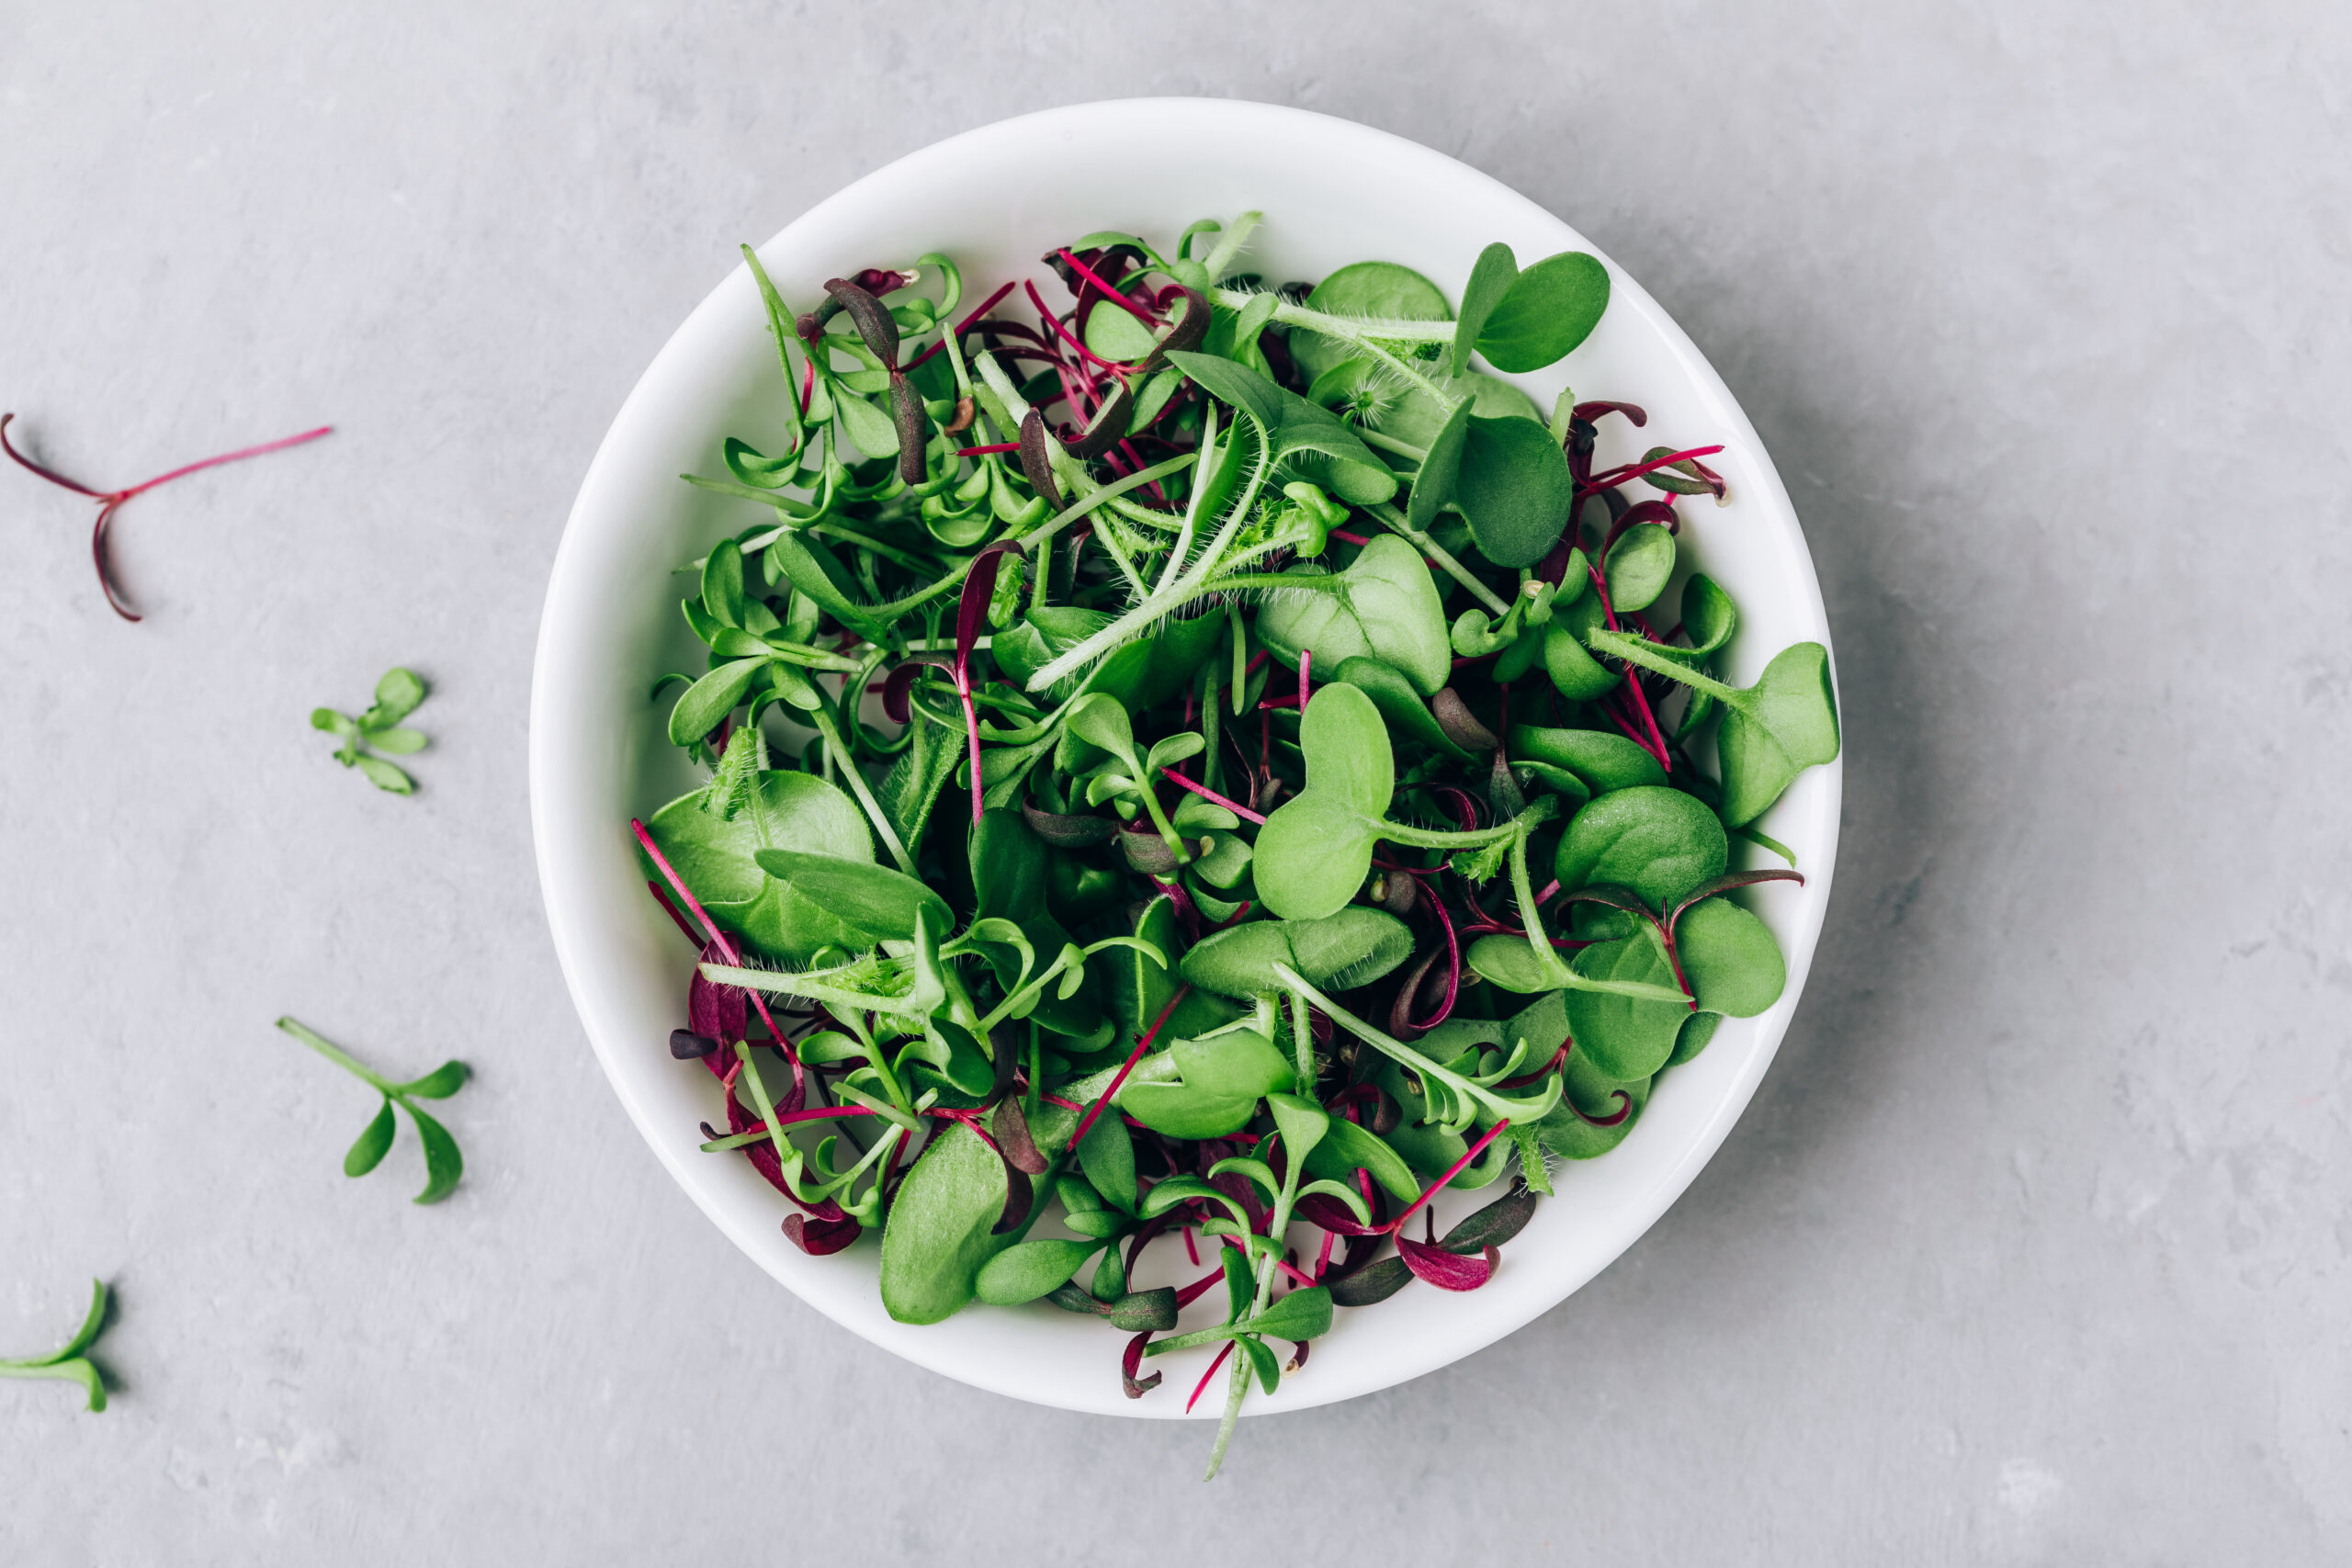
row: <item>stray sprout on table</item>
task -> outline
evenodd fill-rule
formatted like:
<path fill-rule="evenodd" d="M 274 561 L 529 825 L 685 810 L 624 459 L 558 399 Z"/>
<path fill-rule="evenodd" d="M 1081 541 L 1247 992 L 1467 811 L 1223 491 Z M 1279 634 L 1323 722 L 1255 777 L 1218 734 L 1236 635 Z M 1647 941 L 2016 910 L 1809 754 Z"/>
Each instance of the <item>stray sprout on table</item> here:
<path fill-rule="evenodd" d="M 356 767 L 379 789 L 402 795 L 413 793 L 414 783 L 404 771 L 371 752 L 408 755 L 423 750 L 429 742 L 425 734 L 399 723 L 424 699 L 427 690 L 422 679 L 405 668 L 394 667 L 377 683 L 374 705 L 356 718 L 327 707 L 315 708 L 311 715 L 311 728 L 337 735 L 344 742 L 332 755 L 347 768 Z"/>
<path fill-rule="evenodd" d="M 363 1177 L 377 1168 L 389 1153 L 396 1135 L 395 1104 L 409 1115 L 423 1146 L 428 1183 L 413 1201 L 421 1205 L 438 1202 L 455 1190 L 463 1174 L 463 1158 L 457 1142 L 442 1124 L 414 1103 L 418 1099 L 445 1100 L 457 1093 L 470 1074 L 464 1063 L 449 1060 L 421 1078 L 405 1082 L 390 1081 L 294 1019 L 281 1016 L 276 1026 L 379 1092 L 380 1109 L 346 1154 L 344 1168 L 347 1178 Z"/>
<path fill-rule="evenodd" d="M 1127 1335 L 1118 1375 L 1129 1398 L 1162 1382 L 1146 1361 L 1216 1348 L 1191 1401 L 1227 1368 L 1213 1476 L 1251 1387 L 1272 1393 L 1336 1320 L 1407 1288 L 1482 1289 L 1566 1161 L 1600 1156 L 1632 1134 L 1658 1077 L 1781 996 L 1784 964 L 1769 928 L 1736 897 L 1796 872 L 1734 869 L 1731 852 L 1801 771 L 1838 752 L 1826 650 L 1800 643 L 1740 688 L 1716 673 L 1739 626 L 1732 594 L 1688 563 L 1683 500 L 1730 497 L 1718 444 L 1680 444 L 1604 463 L 1602 443 L 1648 423 L 1637 405 L 1560 396 L 1549 416 L 1497 376 L 1555 366 L 1604 321 L 1610 274 L 1577 252 L 1521 266 L 1504 244 L 1478 254 L 1459 303 L 1403 265 L 1359 261 L 1308 287 L 1242 269 L 1259 215 L 1193 223 L 1170 243 L 1106 231 L 1048 245 L 1041 260 L 1068 303 L 1022 277 L 967 310 L 960 269 L 941 253 L 847 273 L 792 303 L 744 250 L 779 357 L 772 452 L 731 437 L 692 484 L 761 510 L 696 561 L 681 613 L 707 657 L 660 681 L 669 736 L 708 776 L 631 826 L 650 890 L 698 953 L 671 1054 L 713 1074 L 723 1126 L 703 1123 L 702 1149 L 750 1160 L 789 1206 L 781 1226 L 808 1253 L 834 1253 L 878 1229 L 881 1300 L 904 1323 L 1044 1301 Z M 1435 1196 L 1492 1187 L 1501 1196 L 1439 1234 Z M 1184 1328 L 1179 1313 L 1213 1294 L 1216 1321 Z"/>
<path fill-rule="evenodd" d="M 108 547 L 109 526 L 117 511 L 130 500 L 148 491 L 196 472 L 308 443 L 332 433 L 333 426 L 322 426 L 295 435 L 251 446 L 187 464 L 137 484 L 111 491 L 101 491 L 66 477 L 22 454 L 7 438 L 7 427 L 16 416 L 12 413 L 0 413 L 0 452 L 37 477 L 96 501 L 99 504 L 91 541 L 94 563 L 102 591 L 110 607 L 124 620 L 136 623 L 143 618 L 130 607 L 114 577 Z"/>

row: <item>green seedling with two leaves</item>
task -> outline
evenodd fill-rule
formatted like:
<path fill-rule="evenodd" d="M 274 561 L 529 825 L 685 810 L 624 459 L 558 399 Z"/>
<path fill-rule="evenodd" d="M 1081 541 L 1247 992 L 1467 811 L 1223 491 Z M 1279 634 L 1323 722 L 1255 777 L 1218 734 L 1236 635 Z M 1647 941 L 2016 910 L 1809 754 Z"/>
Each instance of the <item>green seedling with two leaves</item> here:
<path fill-rule="evenodd" d="M 376 753 L 408 756 L 424 749 L 428 743 L 425 734 L 400 724 L 428 694 L 424 681 L 408 669 L 395 667 L 378 682 L 373 705 L 356 718 L 328 707 L 314 708 L 310 718 L 313 728 L 339 736 L 343 743 L 333 755 L 347 768 L 356 768 L 381 791 L 405 795 L 414 792 L 414 781 L 402 770 Z"/>
<path fill-rule="evenodd" d="M 413 1201 L 421 1205 L 439 1202 L 454 1190 L 463 1176 L 463 1157 L 458 1143 L 446 1128 L 415 1102 L 420 1100 L 445 1100 L 456 1094 L 470 1075 L 463 1062 L 449 1060 L 422 1077 L 405 1082 L 391 1081 L 291 1017 L 280 1017 L 276 1026 L 379 1092 L 380 1109 L 345 1155 L 345 1175 L 358 1179 L 375 1169 L 387 1156 L 396 1137 L 395 1105 L 409 1115 L 423 1146 L 428 1183 Z"/>

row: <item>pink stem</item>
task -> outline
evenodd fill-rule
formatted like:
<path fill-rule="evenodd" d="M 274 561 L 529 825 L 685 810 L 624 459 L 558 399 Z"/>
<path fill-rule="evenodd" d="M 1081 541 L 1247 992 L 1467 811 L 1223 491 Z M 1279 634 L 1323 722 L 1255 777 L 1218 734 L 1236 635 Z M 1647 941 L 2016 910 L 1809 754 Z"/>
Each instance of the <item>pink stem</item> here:
<path fill-rule="evenodd" d="M 1113 287 L 1082 263 L 1068 248 L 1059 248 L 1057 254 L 1102 292 L 1106 299 L 1120 305 L 1147 326 L 1156 330 L 1160 324 L 1122 292 Z"/>
<path fill-rule="evenodd" d="M 1720 445 L 1678 452 L 1646 463 L 1632 465 L 1597 476 L 1579 488 L 1579 496 L 1602 490 L 1614 488 L 1678 462 L 1719 453 L 1725 448 Z"/>
<path fill-rule="evenodd" d="M 1236 1341 L 1227 1339 L 1196 1386 L 1188 1401 L 1185 1408 L 1189 1414 L 1216 1373 L 1233 1351 Z"/>
<path fill-rule="evenodd" d="M 1113 1101 L 1128 1076 L 1148 1048 L 1151 1042 L 1180 1003 L 1190 994 L 1190 984 L 1182 987 L 1168 1001 L 1151 1025 L 1142 1035 L 1111 1083 L 1088 1110 L 1069 1141 L 1068 1147 L 1075 1149 L 1080 1145 L 1102 1109 Z"/>
<path fill-rule="evenodd" d="M 1302 714 L 1308 705 L 1310 691 L 1311 650 L 1303 648 L 1299 659 L 1297 702 Z"/>
<path fill-rule="evenodd" d="M 1163 775 L 1194 794 L 1234 812 L 1238 816 L 1262 826 L 1267 820 L 1265 817 L 1194 781 L 1169 768 L 1162 768 Z"/>
<path fill-rule="evenodd" d="M 322 426 L 304 433 L 191 463 L 116 493 L 115 500 L 124 501 L 166 482 L 197 471 L 304 444 L 331 434 L 333 426 Z"/>
<path fill-rule="evenodd" d="M 741 965 L 741 953 L 708 915 L 652 839 L 641 820 L 632 818 L 630 826 L 639 844 L 731 965 Z M 792 1067 L 796 1093 L 805 1094 L 805 1073 L 797 1053 L 770 1013 L 761 991 L 744 987 L 746 996 Z"/>
<path fill-rule="evenodd" d="M 958 449 L 956 455 L 959 457 L 972 457 L 1017 451 L 1020 446 L 1019 441 L 980 446 Z"/>
<path fill-rule="evenodd" d="M 1014 284 L 1007 282 L 954 328 L 954 335 L 959 335 L 968 331 L 1014 288 Z M 943 333 L 941 338 L 914 361 L 901 368 L 905 371 L 911 371 L 944 349 L 949 334 Z"/>
<path fill-rule="evenodd" d="M 1053 332 L 1074 349 L 1086 360 L 1115 375 L 1125 368 L 1097 356 L 1070 333 L 1047 307 L 1033 283 L 1024 282 L 1023 288 Z"/>
<path fill-rule="evenodd" d="M 1389 1234 L 1396 1234 L 1413 1212 L 1430 1201 L 1432 1196 L 1476 1159 L 1494 1139 L 1512 1124 L 1507 1120 L 1497 1122 L 1458 1160 L 1388 1225 L 1383 1228 Z"/>

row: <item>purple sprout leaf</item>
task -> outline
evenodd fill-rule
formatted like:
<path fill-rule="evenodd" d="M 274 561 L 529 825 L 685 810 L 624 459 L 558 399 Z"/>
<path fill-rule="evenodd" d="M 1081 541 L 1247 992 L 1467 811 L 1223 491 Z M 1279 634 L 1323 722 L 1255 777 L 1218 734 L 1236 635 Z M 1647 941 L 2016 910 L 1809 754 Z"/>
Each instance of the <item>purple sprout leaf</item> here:
<path fill-rule="evenodd" d="M 1155 1371 L 1148 1378 L 1137 1379 L 1145 1348 L 1152 1337 L 1150 1330 L 1135 1335 L 1129 1341 L 1123 1354 L 1121 1371 L 1123 1392 L 1128 1399 L 1138 1399 L 1159 1385 L 1163 1380 L 1164 1372 Z"/>
<path fill-rule="evenodd" d="M 782 1223 L 783 1233 L 797 1247 L 810 1257 L 822 1257 L 842 1250 L 858 1239 L 862 1230 L 858 1222 L 844 1215 L 835 1219 L 808 1219 L 798 1213 L 787 1216 Z"/>
<path fill-rule="evenodd" d="M 1331 1282 L 1329 1287 L 1334 1304 L 1353 1307 L 1367 1306 L 1389 1299 L 1413 1278 L 1412 1271 L 1401 1257 L 1388 1257 Z"/>
<path fill-rule="evenodd" d="M 1440 1288 L 1455 1292 L 1474 1291 L 1487 1282 L 1499 1260 L 1499 1251 L 1491 1246 L 1485 1248 L 1483 1257 L 1464 1257 L 1431 1242 L 1418 1242 L 1400 1235 L 1396 1239 L 1401 1259 L 1414 1275 Z"/>
<path fill-rule="evenodd" d="M 1008 1164 L 1020 1172 L 1031 1176 L 1043 1175 L 1049 1162 L 1037 1147 L 1018 1099 L 1009 1096 L 999 1103 L 991 1122 L 991 1131 Z"/>
<path fill-rule="evenodd" d="M 1449 1230 L 1437 1245 L 1449 1251 L 1464 1256 L 1476 1254 L 1509 1242 L 1521 1233 L 1534 1214 L 1538 1201 L 1534 1193 L 1523 1187 L 1516 1187 L 1509 1194 L 1470 1214 Z"/>

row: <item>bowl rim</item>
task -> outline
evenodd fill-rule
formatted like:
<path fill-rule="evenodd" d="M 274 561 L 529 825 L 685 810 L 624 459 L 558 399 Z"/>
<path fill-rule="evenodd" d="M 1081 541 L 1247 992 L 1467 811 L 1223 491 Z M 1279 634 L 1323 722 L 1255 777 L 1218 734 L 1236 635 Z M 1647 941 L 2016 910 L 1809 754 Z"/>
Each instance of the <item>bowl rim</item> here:
<path fill-rule="evenodd" d="M 542 897 L 565 985 L 609 1083 L 657 1157 L 703 1213 L 778 1281 L 860 1337 L 958 1381 L 1024 1400 L 1088 1413 L 1182 1418 L 1171 1405 L 1038 1389 L 991 1360 L 872 1311 L 845 1310 L 841 1297 L 814 1292 L 775 1239 L 729 1208 L 688 1144 L 681 1146 L 631 1083 L 621 1054 L 644 1048 L 611 1023 L 608 991 L 589 951 L 599 909 L 575 899 L 579 856 L 618 830 L 582 794 L 576 761 L 589 749 L 616 745 L 589 716 L 604 695 L 580 691 L 568 668 L 599 625 L 576 600 L 595 542 L 629 525 L 606 497 L 633 460 L 630 447 L 717 315 L 734 312 L 746 272 L 740 263 L 718 282 L 667 340 L 625 399 L 588 467 L 556 551 L 535 655 L 529 728 L 530 802 Z M 759 248 L 763 254 L 912 175 L 952 175 L 958 161 L 995 147 L 1058 145 L 1145 116 L 1244 137 L 1260 145 L 1284 139 L 1452 181 L 1487 201 L 1521 209 L 1521 226 L 1553 230 L 1562 244 L 1599 255 L 1612 275 L 1611 311 L 1638 315 L 1745 457 L 1740 500 L 1755 503 L 1779 544 L 1793 550 L 1792 609 L 1811 637 L 1828 648 L 1834 694 L 1836 649 L 1803 529 L 1763 444 L 1718 373 L 1644 288 L 1574 228 L 1498 180 L 1406 138 L 1309 110 L 1231 99 L 1161 97 L 1100 101 L 1037 111 L 964 131 L 883 165 L 814 205 Z M 1755 1035 L 1705 1111 L 1634 1201 L 1622 1205 L 1595 1263 L 1472 1322 L 1443 1344 L 1386 1359 L 1376 1369 L 1317 1366 L 1321 1378 L 1285 1379 L 1278 1394 L 1245 1405 L 1250 1415 L 1301 1409 L 1391 1387 L 1484 1348 L 1565 1301 L 1646 1233 L 1720 1148 L 1769 1067 L 1804 987 L 1833 882 L 1844 768 L 1841 757 L 1810 771 L 1775 810 L 1775 823 L 1799 796 L 1809 863 L 1793 931 L 1781 932 L 1789 976 L 1781 1000 L 1758 1021 Z"/>

